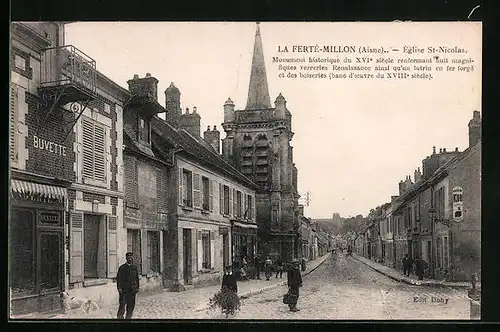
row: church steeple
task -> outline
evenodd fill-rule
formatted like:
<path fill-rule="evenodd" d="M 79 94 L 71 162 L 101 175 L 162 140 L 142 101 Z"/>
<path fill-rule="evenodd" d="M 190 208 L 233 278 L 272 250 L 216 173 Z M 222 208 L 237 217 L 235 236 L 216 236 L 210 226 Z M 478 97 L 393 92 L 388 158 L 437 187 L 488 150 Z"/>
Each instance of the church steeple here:
<path fill-rule="evenodd" d="M 246 110 L 271 108 L 271 105 L 266 73 L 261 36 L 260 32 L 259 23 L 257 23 L 255 37 L 251 72 L 248 95 Z"/>

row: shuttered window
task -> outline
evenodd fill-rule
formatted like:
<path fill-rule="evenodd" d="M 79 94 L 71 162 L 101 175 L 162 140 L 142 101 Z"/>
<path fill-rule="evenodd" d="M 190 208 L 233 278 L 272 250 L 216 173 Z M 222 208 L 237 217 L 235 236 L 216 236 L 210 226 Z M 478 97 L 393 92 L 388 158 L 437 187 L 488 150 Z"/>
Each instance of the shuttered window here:
<path fill-rule="evenodd" d="M 10 160 L 12 163 L 17 162 L 17 132 L 16 134 L 18 111 L 17 112 L 18 103 L 18 96 L 17 85 L 12 84 L 10 94 L 10 131 L 9 135 L 10 139 Z"/>
<path fill-rule="evenodd" d="M 219 185 L 219 210 L 220 214 L 224 214 L 224 193 L 223 186 L 220 182 Z"/>
<path fill-rule="evenodd" d="M 211 181 L 206 177 L 202 177 L 202 187 L 203 207 L 202 205 L 203 210 L 208 211 L 212 210 L 211 209 L 211 204 L 210 202 L 212 197 L 211 190 L 211 185 L 210 187 Z"/>
<path fill-rule="evenodd" d="M 201 239 L 202 245 L 202 268 L 205 269 L 209 269 L 211 268 L 211 264 L 210 260 L 211 256 L 210 251 L 211 246 L 210 243 L 211 243 L 210 238 L 210 232 L 207 231 L 203 231 L 201 235 L 202 235 Z"/>
<path fill-rule="evenodd" d="M 83 174 L 84 178 L 90 179 L 95 181 L 106 182 L 106 163 L 106 128 L 102 125 L 90 119 L 82 119 L 83 137 Z"/>
<path fill-rule="evenodd" d="M 196 208 L 201 208 L 202 203 L 202 199 L 201 194 L 202 193 L 201 188 L 201 178 L 200 174 L 196 173 L 193 173 L 192 180 L 193 178 L 193 206 Z"/>

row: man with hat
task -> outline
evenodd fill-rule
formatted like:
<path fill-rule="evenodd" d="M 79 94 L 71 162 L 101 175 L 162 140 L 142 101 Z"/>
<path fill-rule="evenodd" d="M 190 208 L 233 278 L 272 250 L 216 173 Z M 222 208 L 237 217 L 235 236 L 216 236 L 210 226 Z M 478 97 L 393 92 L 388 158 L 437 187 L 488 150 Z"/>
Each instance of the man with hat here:
<path fill-rule="evenodd" d="M 126 308 L 126 319 L 131 319 L 135 305 L 136 295 L 139 289 L 139 275 L 137 267 L 133 263 L 133 253 L 127 251 L 126 256 L 126 263 L 125 263 L 119 267 L 117 275 L 117 286 L 119 294 L 119 307 L 117 315 L 117 319 L 124 319 L 125 306 Z"/>
<path fill-rule="evenodd" d="M 299 263 L 298 259 L 293 259 L 293 260 L 287 273 L 287 282 L 289 289 L 289 299 L 288 303 L 290 311 L 295 312 L 300 310 L 296 308 L 298 300 L 299 294 L 299 288 L 302 287 L 302 281 Z"/>

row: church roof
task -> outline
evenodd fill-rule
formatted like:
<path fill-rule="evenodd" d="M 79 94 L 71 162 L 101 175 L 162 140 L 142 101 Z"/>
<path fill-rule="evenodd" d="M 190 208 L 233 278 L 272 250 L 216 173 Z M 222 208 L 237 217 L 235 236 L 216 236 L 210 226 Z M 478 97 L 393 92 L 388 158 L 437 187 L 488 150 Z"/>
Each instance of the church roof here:
<path fill-rule="evenodd" d="M 257 22 L 255 37 L 253 54 L 251 71 L 246 109 L 246 110 L 261 109 L 270 109 L 271 105 L 264 59 L 262 42 L 259 25 Z"/>

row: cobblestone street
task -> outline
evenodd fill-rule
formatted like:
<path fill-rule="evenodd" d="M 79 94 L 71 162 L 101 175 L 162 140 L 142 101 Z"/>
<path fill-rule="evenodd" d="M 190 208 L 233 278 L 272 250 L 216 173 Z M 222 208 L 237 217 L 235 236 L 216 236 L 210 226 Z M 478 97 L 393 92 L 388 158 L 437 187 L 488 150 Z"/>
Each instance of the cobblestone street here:
<path fill-rule="evenodd" d="M 426 320 L 469 319 L 469 302 L 465 289 L 458 289 L 408 285 L 393 280 L 377 272 L 354 258 L 341 254 L 327 259 L 324 263 L 307 275 L 303 276 L 303 283 L 298 304 L 300 311 L 293 313 L 288 311 L 288 307 L 282 303 L 282 297 L 287 290 L 287 286 L 278 286 L 258 294 L 242 299 L 241 310 L 229 319 L 316 319 L 339 320 L 398 320 L 419 319 Z M 209 299 L 220 287 L 212 286 L 179 293 L 165 292 L 158 294 L 138 297 L 134 315 L 134 319 L 226 319 L 219 311 L 209 311 L 205 309 Z M 246 286 L 239 282 L 241 288 L 248 287 L 252 282 L 261 287 L 276 285 L 279 281 L 274 278 L 270 281 L 249 281 Z M 96 318 L 114 318 L 116 314 L 116 307 L 103 309 Z"/>
<path fill-rule="evenodd" d="M 469 301 L 466 296 L 466 290 L 446 289 L 407 285 L 395 281 L 382 275 L 360 262 L 342 254 L 334 258 L 330 258 L 316 270 L 303 278 L 304 285 L 301 290 L 298 306 L 301 310 L 295 313 L 289 312 L 288 307 L 281 302 L 282 296 L 286 291 L 286 286 L 280 287 L 252 297 L 243 301 L 241 309 L 233 318 L 238 319 L 329 319 L 333 320 L 382 319 L 434 319 L 438 320 L 451 319 L 469 319 Z M 222 314 L 202 312 L 192 318 L 207 318 L 222 319 Z"/>

